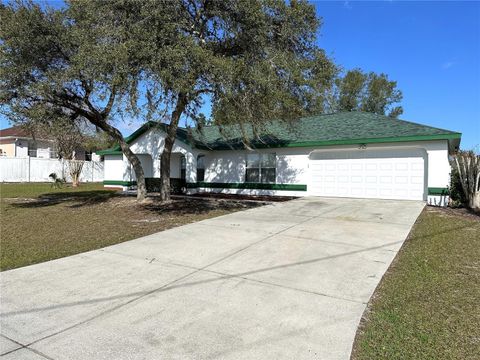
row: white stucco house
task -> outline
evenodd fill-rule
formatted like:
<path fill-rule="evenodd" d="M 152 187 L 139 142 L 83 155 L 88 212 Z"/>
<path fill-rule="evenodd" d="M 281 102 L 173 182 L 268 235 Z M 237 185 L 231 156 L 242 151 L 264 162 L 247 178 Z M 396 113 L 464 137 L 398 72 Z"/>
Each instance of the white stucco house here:
<path fill-rule="evenodd" d="M 260 139 L 252 139 L 247 150 L 235 128 L 224 129 L 221 134 L 217 126 L 206 126 L 201 129 L 178 129 L 171 162 L 171 177 L 183 181 L 188 193 L 203 192 L 218 192 L 259 195 L 318 196 L 391 199 L 422 200 L 434 204 L 445 204 L 450 175 L 449 155 L 459 148 L 461 133 L 363 112 L 342 112 L 333 114 L 308 117 L 286 124 L 282 122 L 272 122 Z M 148 122 L 127 138 L 133 152 L 138 154 L 147 178 L 160 178 L 160 157 L 164 144 L 166 124 Z M 135 184 L 135 174 L 119 147 L 98 152 L 105 157 L 104 186 L 126 189 Z"/>

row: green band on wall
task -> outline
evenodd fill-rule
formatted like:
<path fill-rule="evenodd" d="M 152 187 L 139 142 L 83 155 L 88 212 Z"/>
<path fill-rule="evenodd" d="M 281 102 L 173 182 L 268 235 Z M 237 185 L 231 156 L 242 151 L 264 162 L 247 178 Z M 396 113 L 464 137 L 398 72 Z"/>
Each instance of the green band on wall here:
<path fill-rule="evenodd" d="M 441 188 L 433 187 L 429 187 L 428 190 L 428 195 L 441 195 L 446 196 L 444 195 L 449 195 L 449 189 L 447 188 Z"/>
<path fill-rule="evenodd" d="M 136 185 L 136 181 L 131 181 L 113 180 L 104 180 L 103 183 L 103 185 L 112 185 L 125 186 L 129 186 Z"/>
<path fill-rule="evenodd" d="M 237 189 L 253 189 L 268 190 L 291 191 L 307 191 L 307 185 L 299 184 L 280 184 L 258 183 L 227 183 L 205 182 L 197 182 L 195 183 L 187 183 L 187 188 L 214 188 Z"/>

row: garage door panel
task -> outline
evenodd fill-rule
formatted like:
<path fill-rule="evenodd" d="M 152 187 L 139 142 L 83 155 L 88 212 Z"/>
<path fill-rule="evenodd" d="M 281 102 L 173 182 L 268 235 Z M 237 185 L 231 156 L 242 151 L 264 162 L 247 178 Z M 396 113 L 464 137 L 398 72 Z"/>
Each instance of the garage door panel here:
<path fill-rule="evenodd" d="M 392 157 L 392 152 L 371 152 L 330 152 L 310 160 L 311 181 L 309 188 L 311 195 L 328 196 L 370 198 L 424 200 L 424 176 L 425 162 L 423 156 L 418 154 L 414 156 L 407 154 L 402 157 L 397 152 L 395 157 Z"/>

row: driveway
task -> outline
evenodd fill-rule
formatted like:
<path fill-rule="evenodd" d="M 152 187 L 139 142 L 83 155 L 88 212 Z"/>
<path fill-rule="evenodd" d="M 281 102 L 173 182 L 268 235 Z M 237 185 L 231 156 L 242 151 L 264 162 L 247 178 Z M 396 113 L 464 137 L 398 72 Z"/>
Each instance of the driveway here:
<path fill-rule="evenodd" d="M 115 359 L 348 359 L 358 324 L 367 302 L 396 254 L 424 206 L 423 202 L 352 199 L 302 198 L 198 222 L 99 250 L 1 273 L 1 331 L 0 346 L 2 359 Z"/>

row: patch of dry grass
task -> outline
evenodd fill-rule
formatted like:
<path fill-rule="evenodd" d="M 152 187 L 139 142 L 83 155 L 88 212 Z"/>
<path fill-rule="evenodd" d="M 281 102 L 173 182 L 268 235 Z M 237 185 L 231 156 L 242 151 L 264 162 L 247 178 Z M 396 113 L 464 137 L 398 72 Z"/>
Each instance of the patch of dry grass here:
<path fill-rule="evenodd" d="M 113 191 L 105 190 L 98 185 L 88 185 L 75 189 L 67 187 L 55 191 L 47 183 L 33 191 L 29 184 L 16 184 L 8 188 L 11 184 L 1 184 L 0 215 L 1 220 L 0 265 L 1 270 L 5 270 L 37 263 L 99 248 L 129 240 L 181 225 L 261 205 L 257 203 L 247 203 L 230 200 L 213 200 L 187 199 L 175 200 L 166 204 L 162 204 L 153 199 L 139 205 L 133 197 L 122 196 Z"/>
<path fill-rule="evenodd" d="M 407 241 L 377 289 L 362 319 L 352 354 L 354 360 L 371 359 L 479 359 L 480 349 L 480 217 L 459 211 L 444 209 L 427 208 L 421 215 L 411 232 Z"/>

